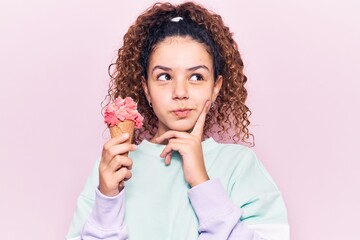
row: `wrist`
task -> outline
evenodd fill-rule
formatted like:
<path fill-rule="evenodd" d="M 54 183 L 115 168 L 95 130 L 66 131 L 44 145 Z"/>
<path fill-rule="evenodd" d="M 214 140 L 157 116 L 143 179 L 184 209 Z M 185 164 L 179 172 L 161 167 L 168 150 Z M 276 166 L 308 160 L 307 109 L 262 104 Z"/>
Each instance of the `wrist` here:
<path fill-rule="evenodd" d="M 192 181 L 190 181 L 188 182 L 191 187 L 192 188 L 198 185 L 208 181 L 209 179 L 208 175 L 206 173 L 205 175 L 198 177 Z"/>
<path fill-rule="evenodd" d="M 123 188 L 123 186 L 120 190 L 120 188 L 116 189 L 110 189 L 105 187 L 105 188 L 100 185 L 98 188 L 100 193 L 105 196 L 108 197 L 112 197 L 116 196 L 120 193 Z"/>

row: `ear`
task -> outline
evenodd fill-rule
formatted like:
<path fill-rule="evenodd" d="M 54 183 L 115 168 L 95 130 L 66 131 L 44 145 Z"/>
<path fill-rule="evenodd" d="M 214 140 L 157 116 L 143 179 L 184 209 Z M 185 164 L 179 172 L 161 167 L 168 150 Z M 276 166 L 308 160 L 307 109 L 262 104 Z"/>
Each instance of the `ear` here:
<path fill-rule="evenodd" d="M 223 78 L 220 74 L 215 82 L 214 89 L 212 96 L 212 102 L 214 102 L 219 93 L 222 86 L 223 80 Z"/>
<path fill-rule="evenodd" d="M 148 101 L 148 102 L 152 102 L 151 101 L 149 90 L 145 79 L 142 75 L 141 80 L 142 88 L 143 88 L 145 95 Z"/>

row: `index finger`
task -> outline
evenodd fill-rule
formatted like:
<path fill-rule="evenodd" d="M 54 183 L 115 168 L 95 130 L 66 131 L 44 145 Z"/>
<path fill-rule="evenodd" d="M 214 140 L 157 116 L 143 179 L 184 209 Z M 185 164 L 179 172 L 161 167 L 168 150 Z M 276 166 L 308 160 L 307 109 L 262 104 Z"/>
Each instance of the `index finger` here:
<path fill-rule="evenodd" d="M 129 139 L 130 135 L 129 133 L 122 133 L 118 135 L 113 137 L 109 140 L 109 142 L 113 142 L 115 146 L 116 143 L 117 144 L 122 143 Z"/>
<path fill-rule="evenodd" d="M 108 150 L 109 149 L 113 146 L 124 142 L 128 140 L 129 136 L 130 137 L 128 133 L 123 133 L 125 134 L 122 134 L 118 136 L 112 138 L 104 144 L 104 150 Z"/>
<path fill-rule="evenodd" d="M 197 120 L 191 133 L 191 134 L 199 137 L 202 138 L 203 130 L 205 123 L 206 115 L 209 109 L 210 102 L 211 101 L 207 100 Z"/>

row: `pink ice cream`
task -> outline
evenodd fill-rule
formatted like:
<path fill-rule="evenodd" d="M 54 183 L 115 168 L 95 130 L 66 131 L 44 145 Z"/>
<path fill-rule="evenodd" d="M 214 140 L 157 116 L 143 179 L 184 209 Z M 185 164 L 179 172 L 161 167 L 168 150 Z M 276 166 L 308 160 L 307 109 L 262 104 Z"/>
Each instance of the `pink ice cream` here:
<path fill-rule="evenodd" d="M 110 127 L 116 126 L 119 122 L 124 122 L 122 121 L 130 120 L 134 122 L 135 124 L 135 128 L 141 128 L 143 124 L 143 122 L 142 124 L 143 118 L 137 110 L 137 103 L 134 102 L 132 98 L 128 97 L 124 99 L 123 99 L 119 97 L 115 99 L 114 103 L 110 104 L 106 107 L 105 112 L 104 120 L 106 124 Z"/>

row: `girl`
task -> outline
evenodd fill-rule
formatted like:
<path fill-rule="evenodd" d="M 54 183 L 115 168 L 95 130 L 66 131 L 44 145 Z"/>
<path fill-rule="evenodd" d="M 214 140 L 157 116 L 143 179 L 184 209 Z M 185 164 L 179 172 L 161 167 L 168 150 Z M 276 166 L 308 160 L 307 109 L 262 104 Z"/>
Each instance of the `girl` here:
<path fill-rule="evenodd" d="M 104 145 L 102 155 L 78 200 L 77 210 L 68 234 L 68 239 L 129 239 L 133 240 L 194 239 L 289 239 L 286 210 L 280 193 L 274 182 L 249 148 L 235 144 L 220 144 L 208 136 L 215 131 L 223 136 L 230 135 L 235 142 L 241 141 L 247 144 L 252 144 L 248 128 L 250 111 L 245 104 L 247 92 L 244 86 L 247 80 L 243 72 L 243 63 L 231 33 L 222 21 L 221 17 L 194 3 L 188 2 L 178 5 L 172 5 L 168 3 L 156 4 L 140 16 L 124 37 L 124 44 L 119 50 L 112 77 L 108 96 L 112 101 L 117 97 L 131 96 L 138 104 L 138 109 L 145 119 L 143 128 L 135 131 L 135 144 L 124 143 L 130 136 L 125 134 L 107 141 Z M 128 157 L 124 156 L 125 152 L 130 152 Z"/>

